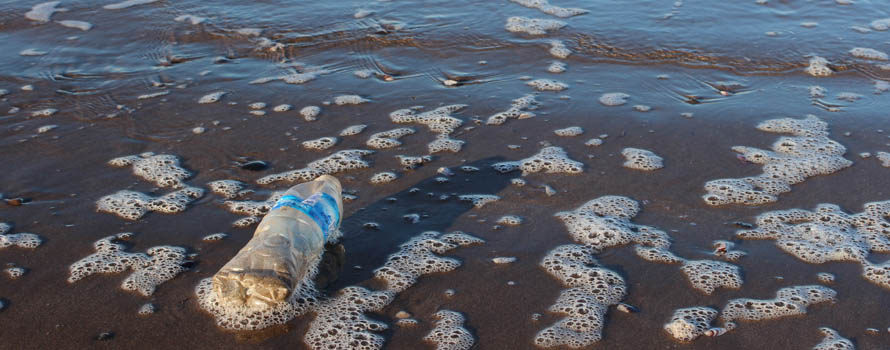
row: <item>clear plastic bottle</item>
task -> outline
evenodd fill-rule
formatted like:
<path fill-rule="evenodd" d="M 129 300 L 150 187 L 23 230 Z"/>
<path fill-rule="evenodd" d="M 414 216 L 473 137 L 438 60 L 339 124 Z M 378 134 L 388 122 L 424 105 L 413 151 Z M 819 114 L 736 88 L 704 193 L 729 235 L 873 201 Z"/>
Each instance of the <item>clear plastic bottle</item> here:
<path fill-rule="evenodd" d="M 286 300 L 304 278 L 316 269 L 326 242 L 338 238 L 342 208 L 341 185 L 334 176 L 324 175 L 311 182 L 303 183 L 290 188 L 260 222 L 251 240 L 226 264 L 213 277 L 213 289 L 221 303 L 250 308 L 271 306 Z"/>

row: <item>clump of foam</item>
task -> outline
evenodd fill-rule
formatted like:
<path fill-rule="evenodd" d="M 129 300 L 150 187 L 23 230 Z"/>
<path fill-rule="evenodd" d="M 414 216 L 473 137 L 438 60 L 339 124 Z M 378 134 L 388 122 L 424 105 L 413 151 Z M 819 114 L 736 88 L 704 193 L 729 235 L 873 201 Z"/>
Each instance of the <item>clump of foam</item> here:
<path fill-rule="evenodd" d="M 890 227 L 890 223 L 886 219 L 890 211 L 890 201 L 865 203 L 863 212 L 855 214 L 847 214 L 839 206 L 832 204 L 819 204 L 814 211 L 798 209 L 768 212 L 758 216 L 756 220 L 757 228 L 737 232 L 737 237 L 744 239 L 774 239 L 778 247 L 787 253 L 811 264 L 819 264 L 835 261 L 850 261 L 859 263 L 863 269 L 863 278 L 890 289 L 890 262 L 876 266 L 867 260 L 869 252 L 882 253 L 890 253 L 890 231 L 885 227 Z"/>
<path fill-rule="evenodd" d="M 550 274 L 558 279 L 568 288 L 562 291 L 554 304 L 547 310 L 566 316 L 553 325 L 540 331 L 535 337 L 534 343 L 542 348 L 564 345 L 574 348 L 589 346 L 601 339 L 605 316 L 610 305 L 617 305 L 626 296 L 626 286 L 623 279 L 616 272 L 600 267 L 594 267 L 597 263 L 593 256 L 591 248 L 578 245 L 563 245 L 552 250 L 542 261 L 540 265 Z"/>
<path fill-rule="evenodd" d="M 384 337 L 370 332 L 379 332 L 388 329 L 387 324 L 367 318 L 363 313 L 380 311 L 394 299 L 395 293 L 390 291 L 372 291 L 358 286 L 351 286 L 341 289 L 338 295 L 321 303 L 313 309 L 317 314 L 304 337 L 305 343 L 315 350 L 328 349 L 340 349 L 373 350 L 381 349 L 384 343 Z"/>
<path fill-rule="evenodd" d="M 248 106 L 248 108 L 256 110 L 260 110 L 266 108 L 267 104 L 264 102 L 253 102 L 255 103 L 250 103 Z"/>
<path fill-rule="evenodd" d="M 242 194 L 240 193 L 247 185 L 239 181 L 233 180 L 216 180 L 218 181 L 213 181 L 207 184 L 213 193 L 215 193 L 229 199 L 235 198 Z"/>
<path fill-rule="evenodd" d="M 230 212 L 241 215 L 245 215 L 246 217 L 235 222 L 234 226 L 239 227 L 245 227 L 251 225 L 260 221 L 259 218 L 265 215 L 277 202 L 283 195 L 284 191 L 274 191 L 265 201 L 252 201 L 248 200 L 242 201 L 235 201 L 229 200 L 224 203 Z"/>
<path fill-rule="evenodd" d="M 475 208 L 481 208 L 490 203 L 500 200 L 500 197 L 495 195 L 483 194 L 468 194 L 466 195 L 460 195 L 459 198 L 462 201 L 467 201 L 472 203 Z"/>
<path fill-rule="evenodd" d="M 570 137 L 577 136 L 583 134 L 583 128 L 576 126 L 572 126 L 574 127 L 569 127 L 555 130 L 554 133 L 558 136 L 566 137 Z"/>
<path fill-rule="evenodd" d="M 492 166 L 498 172 L 505 173 L 520 169 L 522 170 L 524 175 L 543 171 L 547 173 L 558 173 L 575 174 L 583 172 L 583 163 L 569 159 L 566 152 L 562 148 L 554 146 L 545 147 L 538 153 L 528 158 L 519 161 L 494 163 Z"/>
<path fill-rule="evenodd" d="M 660 169 L 664 167 L 663 162 L 663 158 L 648 150 L 633 148 L 625 148 L 622 153 L 626 160 L 623 166 L 628 168 L 640 170 L 649 171 Z"/>
<path fill-rule="evenodd" d="M 489 117 L 486 122 L 487 125 L 500 125 L 506 122 L 507 119 L 514 118 L 521 119 L 533 117 L 534 113 L 526 110 L 537 104 L 537 102 L 534 95 L 529 94 L 513 100 L 510 108 L 505 111 L 495 114 Z"/>
<path fill-rule="evenodd" d="M 409 169 L 413 169 L 421 165 L 432 161 L 433 157 L 428 155 L 424 156 L 413 156 L 397 155 L 396 158 L 398 158 L 401 165 Z"/>
<path fill-rule="evenodd" d="M 720 179 L 707 182 L 704 187 L 708 193 L 702 197 L 708 205 L 718 205 L 734 203 L 749 205 L 756 205 L 778 201 L 778 194 L 791 191 L 791 185 L 799 183 L 812 176 L 830 174 L 850 166 L 852 162 L 844 158 L 846 148 L 837 142 L 828 138 L 828 124 L 811 114 L 804 119 L 783 118 L 770 120 L 761 123 L 756 127 L 763 131 L 778 133 L 791 133 L 793 137 L 782 137 L 773 144 L 770 151 L 750 147 L 736 146 L 731 149 L 740 154 L 738 158 L 754 163 L 763 165 L 763 173 L 756 176 L 737 179 Z"/>
<path fill-rule="evenodd" d="M 306 106 L 299 111 L 300 115 L 303 116 L 304 120 L 309 121 L 313 121 L 317 120 L 317 118 L 321 111 L 321 108 L 317 106 Z"/>
<path fill-rule="evenodd" d="M 344 128 L 339 134 L 339 136 L 343 137 L 347 136 L 351 136 L 359 134 L 364 131 L 367 127 L 367 125 L 363 124 L 357 124 L 359 125 L 354 125 Z"/>
<path fill-rule="evenodd" d="M 835 276 L 830 273 L 822 272 L 817 274 L 817 278 L 821 283 L 826 284 L 833 284 L 835 281 Z"/>
<path fill-rule="evenodd" d="M 693 287 L 709 295 L 713 293 L 717 288 L 740 289 L 742 285 L 741 273 L 737 266 L 723 262 L 708 260 L 697 260 L 693 261 L 686 261 L 681 269 L 687 277 Z"/>
<path fill-rule="evenodd" d="M 548 72 L 556 74 L 565 72 L 567 70 L 567 66 L 565 63 L 558 61 L 554 61 L 548 66 L 547 70 Z"/>
<path fill-rule="evenodd" d="M 887 167 L 890 168 L 890 153 L 881 151 L 880 151 L 876 153 L 876 157 L 881 163 L 883 167 Z"/>
<path fill-rule="evenodd" d="M 279 181 L 285 181 L 294 182 L 298 181 L 305 182 L 311 181 L 319 176 L 327 174 L 333 174 L 345 171 L 370 167 L 369 163 L 361 158 L 374 152 L 372 150 L 352 150 L 342 150 L 323 158 L 309 163 L 306 168 L 299 169 L 276 174 L 268 175 L 257 180 L 257 184 L 269 184 Z"/>
<path fill-rule="evenodd" d="M 386 290 L 395 293 L 403 291 L 414 284 L 420 276 L 431 273 L 451 271 L 460 266 L 460 261 L 437 255 L 442 254 L 459 246 L 484 243 L 483 240 L 461 232 L 454 232 L 444 235 L 434 231 L 427 231 L 401 245 L 399 251 L 389 256 L 383 266 L 374 271 L 375 277 L 386 282 L 387 286 Z"/>
<path fill-rule="evenodd" d="M 561 91 L 566 89 L 569 87 L 567 84 L 551 79 L 537 79 L 528 82 L 527 85 L 537 90 L 542 91 Z"/>
<path fill-rule="evenodd" d="M 157 197 L 153 197 L 143 193 L 126 190 L 122 190 L 110 195 L 103 196 L 97 202 L 97 210 L 101 212 L 105 212 L 117 215 L 125 219 L 132 220 L 136 220 L 140 218 L 150 211 L 172 214 L 185 211 L 189 203 L 203 196 L 205 190 L 195 187 L 186 187 L 179 190 Z"/>
<path fill-rule="evenodd" d="M 150 303 L 145 303 L 147 304 L 142 305 L 136 313 L 140 316 L 145 316 L 153 314 L 155 311 L 155 307 L 154 305 Z"/>
<path fill-rule="evenodd" d="M 38 110 L 31 113 L 32 118 L 33 117 L 48 117 L 53 115 L 57 113 L 59 109 L 49 108 L 45 108 L 47 109 Z"/>
<path fill-rule="evenodd" d="M 413 134 L 416 132 L 413 128 L 409 128 L 399 128 L 387 131 L 372 134 L 366 144 L 368 146 L 375 149 L 385 149 L 399 146 L 403 143 L 399 139 L 407 135 Z"/>
<path fill-rule="evenodd" d="M 370 179 L 371 184 L 385 184 L 393 181 L 398 178 L 397 174 L 393 172 L 382 172 L 374 174 Z"/>
<path fill-rule="evenodd" d="M 423 339 L 436 345 L 436 350 L 466 350 L 471 348 L 474 343 L 474 339 L 471 333 L 463 327 L 466 318 L 461 314 L 457 312 L 448 310 L 440 310 L 433 315 L 438 319 L 435 327 Z"/>
<path fill-rule="evenodd" d="M 31 249 L 38 247 L 42 243 L 42 239 L 37 234 L 28 233 L 6 234 L 13 228 L 8 224 L 4 223 L 0 223 L 0 249 L 14 246 Z"/>
<path fill-rule="evenodd" d="M 505 29 L 511 32 L 515 32 L 526 33 L 530 35 L 542 35 L 546 34 L 550 31 L 554 31 L 562 28 L 567 25 L 565 22 L 556 20 L 542 19 L 537 19 L 518 16 L 508 18 Z"/>
<path fill-rule="evenodd" d="M 221 240 L 229 236 L 225 233 L 215 233 L 203 237 L 202 239 L 203 241 L 212 242 Z"/>
<path fill-rule="evenodd" d="M 103 6 L 104 9 L 115 10 L 122 9 L 145 4 L 153 3 L 160 0 L 127 0 L 122 2 L 110 4 Z"/>
<path fill-rule="evenodd" d="M 553 57 L 565 59 L 573 52 L 560 40 L 551 40 L 550 42 L 551 48 L 550 46 L 549 52 Z"/>
<path fill-rule="evenodd" d="M 199 104 L 208 104 L 217 102 L 228 92 L 222 91 L 217 91 L 219 92 L 215 92 L 202 96 L 198 101 Z"/>
<path fill-rule="evenodd" d="M 119 233 L 119 234 L 106 237 L 94 243 L 96 252 L 76 262 L 69 267 L 69 275 L 68 282 L 73 283 L 90 275 L 98 273 L 119 273 L 129 269 L 133 271 L 122 283 L 121 288 L 125 290 L 136 291 L 145 296 L 151 296 L 157 286 L 173 278 L 181 272 L 187 270 L 183 265 L 187 259 L 185 248 L 170 246 L 158 246 L 150 248 L 144 253 L 132 253 L 126 252 L 126 247 L 119 242 L 131 238 L 133 233 Z"/>
<path fill-rule="evenodd" d="M 366 103 L 371 101 L 362 97 L 358 95 L 340 95 L 333 98 L 333 103 L 339 106 L 348 105 L 356 105 Z"/>
<path fill-rule="evenodd" d="M 579 8 L 566 8 L 560 7 L 550 4 L 548 0 L 510 0 L 510 1 L 529 8 L 537 9 L 544 13 L 563 18 L 566 18 L 581 15 L 588 13 L 590 11 Z"/>
<path fill-rule="evenodd" d="M 588 140 L 583 144 L 586 146 L 596 147 L 601 145 L 603 144 L 603 140 L 599 138 L 593 138 Z"/>
<path fill-rule="evenodd" d="M 4 269 L 4 270 L 11 280 L 12 279 L 17 279 L 23 276 L 27 271 L 27 269 L 20 267 L 11 267 Z"/>
<path fill-rule="evenodd" d="M 858 47 L 850 50 L 849 52 L 852 56 L 863 59 L 884 61 L 888 60 L 888 54 L 882 51 L 870 48 L 864 48 Z"/>
<path fill-rule="evenodd" d="M 718 315 L 718 311 L 708 307 L 691 307 L 676 310 L 673 315 L 669 323 L 665 324 L 663 328 L 674 338 L 681 341 L 688 342 L 692 341 L 704 334 L 710 327 L 711 323 Z"/>
<path fill-rule="evenodd" d="M 445 134 L 437 135 L 436 139 L 428 144 L 428 150 L 430 154 L 432 154 L 447 151 L 455 153 L 459 152 L 466 141 L 451 138 Z"/>
<path fill-rule="evenodd" d="M 611 93 L 606 93 L 600 96 L 599 101 L 602 104 L 606 106 L 619 106 L 627 103 L 627 99 L 631 96 L 629 94 L 617 92 Z"/>
<path fill-rule="evenodd" d="M 187 15 L 181 15 L 174 18 L 174 21 L 179 22 L 188 22 L 193 25 L 197 25 L 202 23 L 206 21 L 207 19 L 206 17 L 202 17 L 193 15 L 189 15 L 185 14 Z"/>
<path fill-rule="evenodd" d="M 512 226 L 517 226 L 521 224 L 522 224 L 523 220 L 520 216 L 514 215 L 506 215 L 498 219 L 496 223 L 498 224 Z"/>
<path fill-rule="evenodd" d="M 68 10 L 64 8 L 56 8 L 62 2 L 58 1 L 51 1 L 34 5 L 29 11 L 24 14 L 25 18 L 29 20 L 45 23 L 50 21 L 52 15 L 56 12 L 63 12 Z"/>
<path fill-rule="evenodd" d="M 742 298 L 730 300 L 723 308 L 720 317 L 729 328 L 734 328 L 734 322 L 738 320 L 747 321 L 756 321 L 780 318 L 797 315 L 806 314 L 808 306 L 822 303 L 835 301 L 836 291 L 826 287 L 815 285 L 808 285 L 783 288 L 777 291 L 775 298 L 764 300 Z"/>
<path fill-rule="evenodd" d="M 322 137 L 320 138 L 306 141 L 302 142 L 302 146 L 307 149 L 316 150 L 325 150 L 330 148 L 337 144 L 339 140 L 337 137 Z"/>
<path fill-rule="evenodd" d="M 461 110 L 467 107 L 467 105 L 457 104 L 439 107 L 430 111 L 415 114 L 420 107 L 401 109 L 390 113 L 390 118 L 393 123 L 402 124 L 411 124 L 415 123 L 427 125 L 432 132 L 443 134 L 450 134 L 463 124 L 462 120 L 452 116 L 452 114 Z"/>
<path fill-rule="evenodd" d="M 849 340 L 841 336 L 836 330 L 826 327 L 818 328 L 824 337 L 822 341 L 813 348 L 813 350 L 855 350 L 854 344 Z"/>
<path fill-rule="evenodd" d="M 825 76 L 830 76 L 834 71 L 830 68 L 828 60 L 822 57 L 815 56 L 809 60 L 809 64 L 807 68 L 806 67 L 806 72 L 812 76 L 820 77 Z"/>
<path fill-rule="evenodd" d="M 179 158 L 174 155 L 164 154 L 157 155 L 151 152 L 147 152 L 139 155 L 134 155 L 116 158 L 109 161 L 108 164 L 117 167 L 132 166 L 134 175 L 142 178 L 149 182 L 153 182 L 160 187 L 166 187 L 181 188 L 185 186 L 182 181 L 192 176 L 192 173 L 180 166 Z"/>

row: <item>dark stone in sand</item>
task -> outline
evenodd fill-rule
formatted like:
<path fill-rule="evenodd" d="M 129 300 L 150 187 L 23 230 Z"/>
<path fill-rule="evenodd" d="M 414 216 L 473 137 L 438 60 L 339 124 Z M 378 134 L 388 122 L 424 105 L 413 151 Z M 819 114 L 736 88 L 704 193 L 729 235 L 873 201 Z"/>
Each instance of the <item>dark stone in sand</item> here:
<path fill-rule="evenodd" d="M 4 200 L 8 205 L 13 206 L 20 206 L 24 204 L 25 203 L 30 202 L 30 199 L 20 197 L 16 198 L 4 199 Z"/>
<path fill-rule="evenodd" d="M 240 164 L 241 169 L 252 171 L 262 171 L 268 169 L 269 165 L 270 164 L 264 161 L 256 160 Z"/>
<path fill-rule="evenodd" d="M 114 333 L 109 331 L 110 332 L 104 332 L 99 334 L 96 338 L 97 341 L 106 341 L 110 340 L 114 338 Z"/>

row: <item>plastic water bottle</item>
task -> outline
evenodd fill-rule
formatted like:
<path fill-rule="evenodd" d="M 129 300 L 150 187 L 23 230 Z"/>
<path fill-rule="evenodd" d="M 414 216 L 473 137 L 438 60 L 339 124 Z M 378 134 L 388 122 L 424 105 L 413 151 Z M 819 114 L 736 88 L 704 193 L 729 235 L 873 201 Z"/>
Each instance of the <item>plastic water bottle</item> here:
<path fill-rule="evenodd" d="M 338 236 L 342 210 L 341 185 L 334 176 L 324 175 L 313 181 L 297 185 L 289 189 L 261 221 L 252 238 L 213 278 L 213 289 L 222 303 L 253 308 L 271 306 L 286 300 L 304 278 L 317 267 L 327 241 Z"/>

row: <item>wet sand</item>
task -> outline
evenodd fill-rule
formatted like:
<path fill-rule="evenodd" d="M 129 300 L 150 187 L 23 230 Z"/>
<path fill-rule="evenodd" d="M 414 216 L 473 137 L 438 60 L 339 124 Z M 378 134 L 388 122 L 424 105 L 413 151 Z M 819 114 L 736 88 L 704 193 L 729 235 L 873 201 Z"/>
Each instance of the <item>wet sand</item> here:
<path fill-rule="evenodd" d="M 0 88 L 12 92 L 0 100 L 0 113 L 16 107 L 21 111 L 0 115 L 0 194 L 31 200 L 20 207 L 0 203 L 0 221 L 14 224 L 12 233 L 33 232 L 45 239 L 38 249 L 0 248 L 0 261 L 29 269 L 19 280 L 0 276 L 0 337 L 3 348 L 307 348 L 301 339 L 313 317 L 311 313 L 263 332 L 224 332 L 198 305 L 193 291 L 199 280 L 212 276 L 250 237 L 254 228 L 233 228 L 230 223 L 241 217 L 225 210 L 222 197 L 208 192 L 181 214 L 150 213 L 135 222 L 96 211 L 96 199 L 123 189 L 153 194 L 169 192 L 106 163 L 111 158 L 149 152 L 175 154 L 194 175 L 185 182 L 200 187 L 213 180 L 237 179 L 258 192 L 248 197 L 258 201 L 289 184 L 256 185 L 261 176 L 295 169 L 338 150 L 360 148 L 372 133 L 408 126 L 418 131 L 401 139 L 404 145 L 367 156 L 373 167 L 336 175 L 359 198 L 345 205 L 343 268 L 321 292 L 329 295 L 348 285 L 380 286 L 371 274 L 402 243 L 424 231 L 464 231 L 484 239 L 486 244 L 459 248 L 446 254 L 464 263 L 455 271 L 425 276 L 372 318 L 390 323 L 385 349 L 434 348 L 422 339 L 434 325 L 432 314 L 443 308 L 463 313 L 478 349 L 534 349 L 534 334 L 562 317 L 546 311 L 564 287 L 537 265 L 553 247 L 572 242 L 564 224 L 552 215 L 604 195 L 624 195 L 641 202 L 642 211 L 632 222 L 664 229 L 673 239 L 672 252 L 687 259 L 712 259 L 711 242 L 734 237 L 738 221 L 752 223 L 759 213 L 794 208 L 812 209 L 819 203 L 836 203 L 849 213 L 860 212 L 863 203 L 890 199 L 890 170 L 873 157 L 861 160 L 858 153 L 886 150 L 890 128 L 888 94 L 874 94 L 874 79 L 888 78 L 889 72 L 845 55 L 847 31 L 820 42 L 820 33 L 794 34 L 801 39 L 789 51 L 774 43 L 743 48 L 736 44 L 767 23 L 802 31 L 797 19 L 762 18 L 723 41 L 708 27 L 633 26 L 619 16 L 585 14 L 559 34 L 576 53 L 565 60 L 569 71 L 551 75 L 547 37 L 512 36 L 502 29 L 505 18 L 516 15 L 544 18 L 544 14 L 507 2 L 489 6 L 498 19 L 467 30 L 468 20 L 438 1 L 414 12 L 392 4 L 366 19 L 353 19 L 354 10 L 364 4 L 324 5 L 291 19 L 275 13 L 257 23 L 246 23 L 242 13 L 268 12 L 274 4 L 220 8 L 192 3 L 160 3 L 124 10 L 111 17 L 99 6 L 62 3 L 70 12 L 54 14 L 53 20 L 87 18 L 96 26 L 87 32 L 31 23 L 21 17 L 32 5 L 5 5 L 0 30 L 10 33 L 0 65 Z M 602 340 L 589 349 L 712 349 L 773 348 L 810 349 L 822 340 L 818 327 L 833 327 L 860 349 L 884 349 L 890 344 L 890 292 L 861 278 L 858 264 L 841 261 L 812 266 L 780 251 L 772 241 L 736 241 L 749 254 L 737 262 L 746 281 L 740 290 L 721 289 L 708 297 L 692 288 L 677 266 L 641 261 L 628 245 L 595 255 L 602 265 L 621 274 L 629 289 L 625 301 L 641 309 L 639 313 L 608 312 Z M 801 118 L 810 113 L 829 123 L 830 138 L 843 144 L 854 165 L 831 175 L 811 177 L 770 205 L 710 207 L 701 199 L 706 181 L 760 174 L 761 166 L 737 160 L 731 146 L 742 145 L 767 149 L 780 135 L 756 130 L 757 122 L 782 117 Z M 725 335 L 678 344 L 662 328 L 675 309 L 699 305 L 720 309 L 732 298 L 772 298 L 778 288 L 818 283 L 816 272 L 835 273 L 838 303 L 811 306 L 805 316 L 746 323 Z M 95 275 L 67 284 L 68 265 L 92 253 L 92 242 L 119 232 L 137 233 L 128 245 L 133 253 L 158 245 L 178 245 L 196 254 L 194 265 L 147 297 L 120 289 L 124 274 Z M 465 124 L 450 137 L 467 141 L 460 153 L 436 153 L 434 162 L 405 171 L 394 155 L 423 155 L 435 136 L 425 125 L 394 125 L 387 116 L 396 109 L 456 103 L 470 105 L 457 115 Z M 582 175 L 528 174 L 524 188 L 509 185 L 520 173 L 498 174 L 489 165 L 502 161 L 523 159 L 540 151 L 543 142 L 564 148 L 571 159 L 585 163 Z M 819 20 L 819 32 L 848 27 L 835 11 L 856 11 L 850 22 L 864 23 L 882 16 L 864 15 L 875 4 L 863 1 L 855 9 L 769 8 Z M 284 59 L 331 70 L 306 84 L 247 84 L 252 80 L 288 71 L 276 63 Z M 483 121 L 531 92 L 540 103 L 535 117 L 487 127 Z M 665 159 L 665 169 L 648 172 L 623 168 L 622 148 L 650 149 Z M 370 125 L 361 135 L 345 137 L 328 151 L 304 151 L 300 142 L 330 135 L 356 123 Z M 841 68 L 830 78 L 810 78 L 802 69 L 811 50 L 827 57 Z M 255 27 L 286 48 L 274 53 L 259 46 L 257 39 L 229 33 L 232 28 Z M 556 79 L 570 86 L 562 92 L 534 92 L 521 77 Z M 496 194 L 502 199 L 477 210 L 453 194 Z M 808 90 L 812 84 L 826 88 L 826 101 L 843 106 L 835 113 L 813 103 Z M 322 105 L 339 94 L 359 94 L 372 102 L 353 106 Z M 631 94 L 627 105 L 606 107 L 596 100 L 607 91 Z M 382 17 L 412 23 L 407 30 L 376 34 Z M 270 162 L 271 168 L 257 172 L 240 169 L 233 163 L 245 157 Z M 183 12 L 211 16 L 206 25 L 192 26 L 171 20 Z M 404 309 L 422 322 L 412 329 L 394 326 L 395 314 Z M 387 185 L 370 185 L 367 179 L 381 171 L 396 171 L 401 177 Z M 394 81 L 355 78 L 353 71 L 366 68 L 395 77 Z M 306 122 L 297 111 L 308 104 L 323 107 L 318 121 Z M 523 225 L 492 228 L 502 215 L 521 215 Z M 21 57 L 19 51 L 34 46 L 55 48 L 43 57 Z M 199 105 L 197 99 L 213 91 L 228 91 L 219 103 Z M 856 44 L 888 50 L 875 31 Z M 457 173 L 446 184 L 435 183 L 438 167 L 449 167 Z M 559 138 L 552 130 L 580 125 L 583 135 Z M 698 41 L 673 42 L 666 33 L 697 33 Z M 267 102 L 266 116 L 249 115 L 248 103 Z M 713 86 L 728 80 L 742 85 L 725 96 Z M 147 301 L 157 306 L 157 313 L 143 318 L 135 313 Z M 225 231 L 230 237 L 218 242 L 203 242 L 202 236 Z M 54 107 L 60 111 L 49 117 L 31 117 L 31 111 Z M 495 265 L 489 259 L 499 256 L 517 256 L 515 264 Z M 835 99 L 841 91 L 862 94 L 855 103 Z M 601 147 L 584 146 L 584 141 L 608 133 Z M 594 36 L 619 50 L 585 45 Z M 127 33 L 102 38 L 102 32 L 118 25 Z M 295 107 L 288 112 L 274 113 L 271 107 L 285 102 Z M 138 95 L 167 90 L 169 95 L 139 100 Z M 598 18 L 612 18 L 599 29 L 585 27 Z M 703 19 L 735 10 L 712 7 Z M 441 81 L 461 76 L 461 86 L 445 87 Z M 189 58 L 167 66 L 158 63 L 173 56 Z M 59 127 L 41 135 L 35 129 L 50 123 Z M 411 212 L 422 215 L 413 225 L 402 218 Z M 871 262 L 886 262 L 888 254 L 870 254 Z M 467 174 L 456 167 L 474 165 L 482 170 Z M 654 108 L 644 113 L 632 109 L 637 103 Z M 559 193 L 549 197 L 541 186 L 550 185 Z M 363 227 L 368 221 L 381 224 L 377 231 Z M 217 56 L 229 57 L 229 63 L 212 63 Z M 310 23 L 333 23 L 312 31 Z M 82 37 L 68 42 L 60 39 L 69 34 Z M 653 43 L 639 40 L 654 31 Z M 880 329 L 880 335 L 866 334 L 866 328 Z M 653 9 L 641 18 L 663 14 Z M 114 336 L 98 341 L 104 331 Z M 35 91 L 19 90 L 30 83 Z"/>

